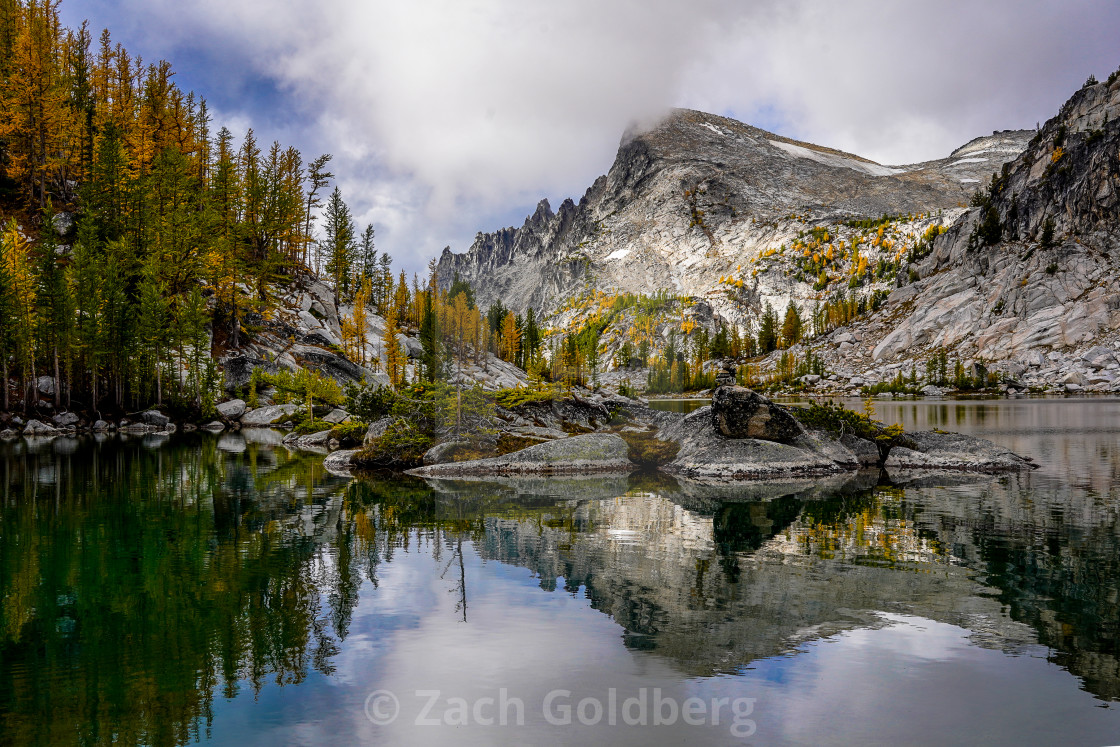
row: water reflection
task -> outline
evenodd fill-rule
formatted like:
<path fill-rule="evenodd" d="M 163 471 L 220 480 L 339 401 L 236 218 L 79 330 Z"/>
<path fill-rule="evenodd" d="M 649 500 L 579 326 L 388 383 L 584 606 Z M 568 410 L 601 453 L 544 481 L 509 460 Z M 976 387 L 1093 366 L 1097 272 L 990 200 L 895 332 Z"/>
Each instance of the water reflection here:
<path fill-rule="evenodd" d="M 295 455 L 253 434 L 177 435 L 164 445 L 113 438 L 72 443 L 15 441 L 2 447 L 4 478 L 0 522 L 0 733 L 15 743 L 183 743 L 212 737 L 216 742 L 426 741 L 399 724 L 377 730 L 361 716 L 364 695 L 380 686 L 407 692 L 434 686 L 470 692 L 512 686 L 528 701 L 558 684 L 586 689 L 659 687 L 683 697 L 743 693 L 760 699 L 759 739 L 819 741 L 825 733 L 863 739 L 904 738 L 878 703 L 848 704 L 845 723 L 880 732 L 836 731 L 837 713 L 823 711 L 821 687 L 843 671 L 863 677 L 867 693 L 907 686 L 909 671 L 961 680 L 921 694 L 933 708 L 990 697 L 979 685 L 1009 687 L 1023 680 L 1077 717 L 1084 735 L 1115 733 L 1118 713 L 1079 700 L 1075 684 L 1103 703 L 1119 699 L 1120 510 L 1093 483 L 1062 480 L 1061 449 L 1037 473 L 990 478 L 871 474 L 710 488 L 655 475 L 589 480 L 424 481 L 399 477 L 344 480 L 325 473 L 320 458 Z M 1062 734 L 1020 704 L 1001 701 L 1001 728 L 1035 742 Z M 456 741 L 564 741 L 536 713 L 525 734 L 456 733 Z M 965 424 L 1024 438 L 998 407 L 980 416 L 966 409 Z M 656 737 L 725 744 L 728 732 L 668 731 Z M 1113 441 L 1101 436 L 1098 450 L 1077 459 L 1111 461 Z M 957 716 L 964 735 L 993 714 Z M 898 403 L 906 418 L 941 418 L 913 405 Z M 650 735 L 625 736 L 615 730 L 600 737 L 645 744 Z M 988 679 L 968 676 L 983 661 Z M 871 651 L 883 664 L 868 670 Z"/>
<path fill-rule="evenodd" d="M 74 741 L 173 744 L 192 741 L 211 716 L 213 692 L 233 698 L 244 683 L 257 692 L 265 681 L 300 683 L 312 669 L 329 674 L 357 588 L 342 567 L 322 564 L 321 545 L 344 546 L 340 534 L 353 530 L 351 523 L 339 522 L 341 486 L 312 462 L 253 447 L 229 459 L 216 449 L 216 438 L 181 439 L 178 448 L 153 450 L 148 439 L 108 440 L 77 452 L 18 442 L 7 447 L 0 519 L 0 733 L 14 743 L 70 743 Z"/>

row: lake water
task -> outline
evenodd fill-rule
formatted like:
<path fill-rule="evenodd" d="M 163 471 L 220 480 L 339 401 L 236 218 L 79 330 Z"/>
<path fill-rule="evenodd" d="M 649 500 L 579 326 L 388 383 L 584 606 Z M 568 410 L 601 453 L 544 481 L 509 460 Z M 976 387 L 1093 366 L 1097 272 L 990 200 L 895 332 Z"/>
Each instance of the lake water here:
<path fill-rule="evenodd" d="M 587 744 L 1057 744 L 1120 743 L 1120 401 L 1080 399 L 983 402 L 880 402 L 880 419 L 980 434 L 1035 458 L 1041 468 L 1025 475 L 913 477 L 878 475 L 704 489 L 662 477 L 433 483 L 401 478 L 346 479 L 325 474 L 318 456 L 289 454 L 270 432 L 0 443 L 0 744 Z"/>

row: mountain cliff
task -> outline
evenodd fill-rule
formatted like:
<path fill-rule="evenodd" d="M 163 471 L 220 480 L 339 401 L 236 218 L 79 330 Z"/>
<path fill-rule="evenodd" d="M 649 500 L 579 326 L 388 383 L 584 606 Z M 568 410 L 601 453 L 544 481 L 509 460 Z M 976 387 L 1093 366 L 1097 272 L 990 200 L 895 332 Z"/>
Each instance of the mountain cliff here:
<path fill-rule="evenodd" d="M 916 348 L 932 345 L 956 347 L 963 353 L 990 360 L 1014 360 L 1037 367 L 1045 366 L 1043 352 L 1070 350 L 1096 343 L 1116 344 L 1115 330 L 1120 324 L 1120 107 L 1120 78 L 1084 87 L 1033 137 L 1025 151 L 995 176 L 973 208 L 933 243 L 931 254 L 916 267 L 923 280 L 893 293 L 884 309 L 890 332 L 870 351 L 875 361 L 913 354 Z"/>
<path fill-rule="evenodd" d="M 471 283 L 483 304 L 498 300 L 517 311 L 532 306 L 558 328 L 576 327 L 589 299 L 617 294 L 672 294 L 707 317 L 752 333 L 766 304 L 780 311 L 792 300 L 805 312 L 848 300 L 859 307 L 858 318 L 820 324 L 813 344 L 844 382 L 871 383 L 917 365 L 935 352 L 947 350 L 962 359 L 1003 361 L 1011 375 L 1041 373 L 1080 386 L 1115 359 L 1113 332 L 1120 324 L 1120 268 L 1118 262 L 1120 82 L 1114 74 L 1107 83 L 1087 82 L 1040 131 L 1003 131 L 971 141 L 941 160 L 890 167 L 854 155 L 785 138 L 723 117 L 678 109 L 650 130 L 625 135 L 610 171 L 595 181 L 578 203 L 566 199 L 555 213 L 544 200 L 522 226 L 478 235 L 467 253 L 444 252 L 437 267 L 442 284 L 457 276 Z M 1085 355 L 1105 361 L 1098 369 L 1080 364 Z"/>
<path fill-rule="evenodd" d="M 933 220 L 929 213 L 941 211 L 956 215 L 982 178 L 1024 149 L 1031 132 L 1005 132 L 974 140 L 945 159 L 909 166 L 887 167 L 853 155 L 785 138 L 723 117 L 678 109 L 650 131 L 625 136 L 609 173 L 595 181 L 578 203 L 566 199 L 555 213 L 544 200 L 522 226 L 479 235 L 466 254 L 443 253 L 439 263 L 439 277 L 448 284 L 456 273 L 474 286 L 484 304 L 498 299 L 518 311 L 530 306 L 548 313 L 585 287 L 651 294 L 662 290 L 711 299 L 732 319 L 761 307 L 761 301 L 783 302 L 792 296 L 803 300 L 813 296 L 812 280 L 800 284 L 768 272 L 741 304 L 721 291 L 720 282 L 767 250 L 789 245 L 805 227 L 895 216 L 924 216 L 915 225 Z"/>

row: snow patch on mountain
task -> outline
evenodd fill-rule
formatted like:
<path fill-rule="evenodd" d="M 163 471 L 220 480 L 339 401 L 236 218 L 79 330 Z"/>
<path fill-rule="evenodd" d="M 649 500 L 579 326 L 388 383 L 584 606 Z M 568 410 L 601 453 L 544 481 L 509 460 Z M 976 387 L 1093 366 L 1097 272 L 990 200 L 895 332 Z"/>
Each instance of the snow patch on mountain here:
<path fill-rule="evenodd" d="M 780 141 L 770 140 L 770 144 L 795 157 L 808 159 L 828 166 L 850 168 L 874 176 L 887 176 L 902 173 L 902 169 L 892 168 L 869 162 L 864 162 L 834 154 L 822 152 Z"/>

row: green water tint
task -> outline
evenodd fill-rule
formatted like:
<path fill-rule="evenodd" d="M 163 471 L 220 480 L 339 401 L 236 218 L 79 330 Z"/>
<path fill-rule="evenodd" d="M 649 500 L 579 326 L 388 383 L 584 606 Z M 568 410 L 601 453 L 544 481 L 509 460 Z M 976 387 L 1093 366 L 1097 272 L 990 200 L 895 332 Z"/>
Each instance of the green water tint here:
<path fill-rule="evenodd" d="M 522 691 L 572 681 L 589 688 L 616 681 L 629 658 L 599 661 L 604 656 L 652 657 L 629 682 L 653 681 L 706 694 L 730 687 L 772 694 L 770 722 L 759 716 L 759 740 L 784 741 L 793 721 L 777 716 L 778 703 L 811 711 L 803 668 L 827 651 L 841 651 L 847 664 L 865 660 L 867 647 L 846 648 L 850 636 L 906 629 L 899 614 L 969 635 L 960 672 L 976 657 L 995 656 L 1001 666 L 1041 657 L 1079 677 L 1051 700 L 1090 710 L 1077 718 L 1086 736 L 1120 728 L 1116 714 L 1077 701 L 1079 686 L 1103 703 L 1120 698 L 1117 640 L 1120 617 L 1120 530 L 1108 492 L 1064 480 L 1061 468 L 995 479 L 964 477 L 894 484 L 886 474 L 705 489 L 658 474 L 584 480 L 432 481 L 386 476 L 349 480 L 324 473 L 320 458 L 234 437 L 180 435 L 173 438 L 0 444 L 4 475 L 0 520 L 0 741 L 17 744 L 182 744 L 197 740 L 270 744 L 299 718 L 301 700 L 314 703 L 324 740 L 409 741 L 409 732 L 364 731 L 351 723 L 367 691 L 394 680 L 389 662 L 397 655 L 422 671 L 428 656 L 441 681 L 405 681 L 419 689 L 472 676 L 466 651 L 525 641 L 567 640 L 565 654 L 522 685 Z M 1077 449 L 1110 470 L 1116 433 L 1100 433 Z M 530 723 L 517 739 L 553 741 L 549 727 Z M 1037 742 L 1047 735 L 1027 718 L 1018 718 Z M 1047 686 L 1049 676 L 1016 674 L 1013 679 Z M 895 675 L 879 672 L 874 681 L 889 686 Z M 443 632 L 408 640 L 429 627 Z M 597 618 L 580 617 L 583 603 Z"/>
<path fill-rule="evenodd" d="M 196 737 L 198 725 L 210 717 L 213 692 L 232 698 L 243 684 L 257 690 L 266 679 L 298 684 L 311 668 L 328 673 L 354 599 L 355 587 L 346 570 L 324 586 L 311 563 L 320 542 L 348 549 L 345 532 L 335 533 L 327 496 L 346 482 L 327 478 L 318 459 L 299 459 L 251 446 L 240 456 L 220 453 L 213 438 L 198 438 L 156 450 L 113 441 L 72 454 L 54 455 L 48 443 L 36 454 L 8 446 L 0 526 L 0 631 L 0 732 L 16 743 L 54 742 L 182 743 Z M 309 536 L 289 523 L 309 516 L 321 528 Z"/>
<path fill-rule="evenodd" d="M 687 414 L 701 407 L 711 404 L 711 398 L 689 399 L 652 399 L 648 400 L 651 409 Z"/>

